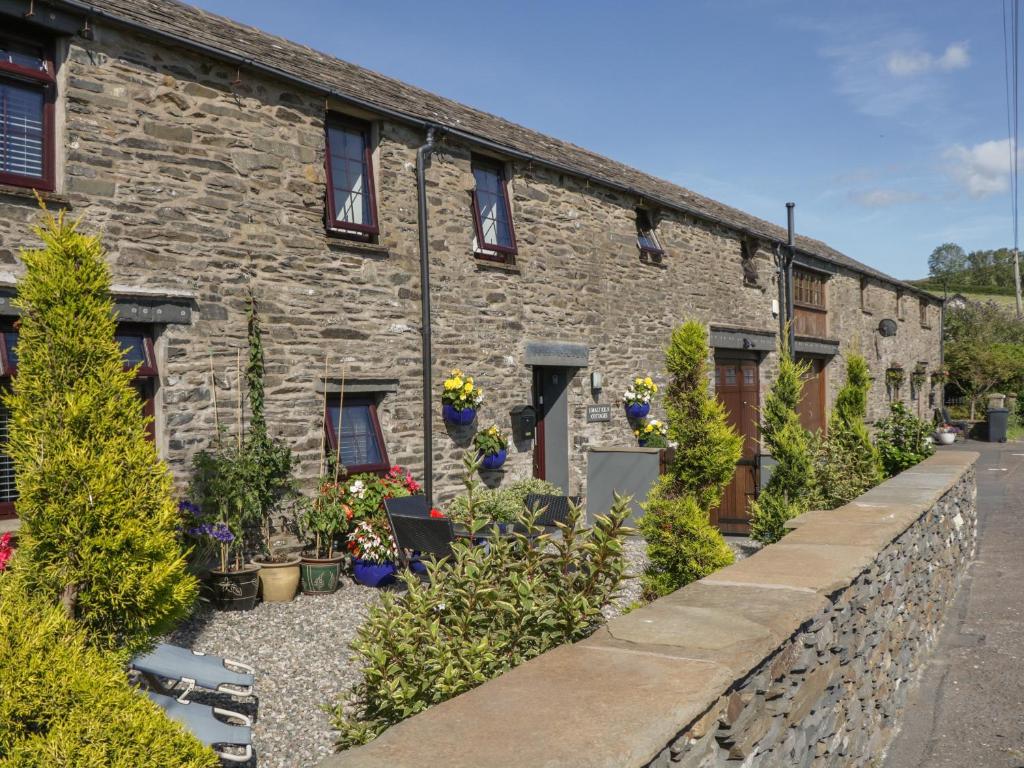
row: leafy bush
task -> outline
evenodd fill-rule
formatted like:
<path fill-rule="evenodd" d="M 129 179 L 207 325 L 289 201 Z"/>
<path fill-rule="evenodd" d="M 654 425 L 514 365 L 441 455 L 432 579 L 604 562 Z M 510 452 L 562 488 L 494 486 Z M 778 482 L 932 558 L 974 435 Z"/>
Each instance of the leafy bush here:
<path fill-rule="evenodd" d="M 34 595 L 63 607 L 67 616 L 80 622 L 94 646 L 136 651 L 167 630 L 189 611 L 198 590 L 174 531 L 179 518 L 169 474 L 146 435 L 146 421 L 132 383 L 134 371 L 124 369 L 123 351 L 115 338 L 114 307 L 109 293 L 110 277 L 99 239 L 81 234 L 61 217 L 48 217 L 36 231 L 46 248 L 21 252 L 26 271 L 18 284 L 17 306 L 21 309 L 18 374 L 6 402 L 11 411 L 8 452 L 15 463 L 21 523 L 19 553 L 14 565 Z"/>
<path fill-rule="evenodd" d="M 816 485 L 812 505 L 824 509 L 832 509 L 848 502 L 878 484 L 883 478 L 879 454 L 872 442 L 864 419 L 866 415 L 867 395 L 871 385 L 867 363 L 863 356 L 853 353 L 847 357 L 846 382 L 837 395 L 835 405 L 829 419 L 828 436 L 820 442 L 815 465 L 815 477 Z"/>
<path fill-rule="evenodd" d="M 478 493 L 475 500 L 475 513 L 478 518 L 496 522 L 512 522 L 526 510 L 525 501 L 529 494 L 558 495 L 562 493 L 560 488 L 546 481 L 535 478 L 525 478 L 516 481 L 502 488 L 482 490 Z M 446 514 L 456 522 L 465 523 L 469 522 L 467 495 L 460 495 L 451 500 L 446 507 Z"/>
<path fill-rule="evenodd" d="M 404 593 L 384 592 L 351 646 L 363 665 L 363 680 L 331 710 L 341 749 L 370 741 L 393 724 L 470 689 L 560 644 L 576 641 L 590 634 L 603 619 L 601 611 L 615 596 L 625 571 L 622 540 L 630 531 L 622 526 L 630 511 L 626 499 L 617 499 L 608 515 L 596 518 L 593 528 L 578 528 L 583 510 L 573 509 L 559 536 L 496 538 L 486 546 L 474 546 L 464 539 L 454 543 L 451 561 L 428 564 L 429 584 L 406 572 Z M 476 481 L 467 474 L 468 510 L 474 531 L 490 524 L 476 515 Z M 537 531 L 530 513 L 520 514 L 519 521 L 536 535 Z M 468 458 L 468 473 L 475 473 L 476 463 Z"/>
<path fill-rule="evenodd" d="M 671 496 L 672 478 L 663 476 L 649 494 L 638 527 L 647 543 L 648 560 L 658 565 L 649 568 L 643 576 L 642 583 L 645 597 L 652 599 L 669 593 L 732 563 L 734 558 L 733 553 L 716 528 L 710 524 L 708 511 L 697 504 L 691 495 Z"/>
<path fill-rule="evenodd" d="M 766 544 L 778 541 L 786 532 L 784 523 L 807 510 L 815 487 L 814 474 L 814 437 L 802 427 L 797 410 L 802 395 L 803 379 L 809 368 L 807 363 L 795 361 L 791 357 L 784 337 L 778 350 L 779 373 L 766 399 L 762 415 L 762 442 L 776 462 L 770 480 L 757 499 L 751 504 L 750 525 L 751 538 Z"/>
<path fill-rule="evenodd" d="M 221 765 L 217 757 L 142 695 L 132 690 L 117 658 L 90 646 L 82 629 L 65 617 L 61 609 L 39 598 L 29 598 L 16 574 L 0 576 L 0 686 L 0 768 L 77 768 L 82 765 L 109 768 L 214 768 Z"/>
<path fill-rule="evenodd" d="M 707 331 L 700 323 L 690 321 L 674 330 L 666 356 L 666 366 L 670 377 L 666 392 L 666 410 L 668 417 L 668 437 L 678 446 L 668 474 L 660 480 L 648 497 L 640 527 L 647 544 L 648 565 L 642 577 L 644 597 L 651 598 L 671 592 L 732 562 L 732 554 L 721 535 L 710 523 L 710 509 L 720 503 L 725 488 L 731 480 L 741 453 L 742 439 L 728 423 L 724 407 L 709 390 Z"/>
<path fill-rule="evenodd" d="M 885 473 L 891 477 L 920 462 L 934 453 L 934 448 L 929 439 L 932 428 L 930 424 L 915 417 L 902 402 L 895 402 L 890 405 L 890 415 L 876 423 L 876 434 L 875 438 Z"/>

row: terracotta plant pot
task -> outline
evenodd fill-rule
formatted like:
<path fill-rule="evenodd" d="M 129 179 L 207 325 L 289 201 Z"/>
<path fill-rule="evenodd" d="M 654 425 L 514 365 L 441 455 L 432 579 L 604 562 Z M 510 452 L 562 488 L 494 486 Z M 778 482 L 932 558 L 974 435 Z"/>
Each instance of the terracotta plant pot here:
<path fill-rule="evenodd" d="M 297 591 L 300 577 L 300 561 L 298 557 L 281 559 L 278 563 L 272 560 L 256 562 L 259 568 L 259 579 L 261 586 L 263 602 L 287 602 L 293 600 Z"/>
<path fill-rule="evenodd" d="M 330 594 L 336 591 L 340 585 L 340 577 L 341 563 L 345 560 L 346 556 L 342 554 L 329 558 L 318 558 L 307 556 L 302 556 L 300 565 L 302 590 L 304 594 Z"/>
<path fill-rule="evenodd" d="M 211 604 L 219 610 L 229 611 L 238 610 L 250 610 L 255 606 L 258 595 L 260 566 L 253 564 L 249 564 L 237 571 L 222 571 L 218 569 L 212 569 L 206 582 L 206 586 Z"/>

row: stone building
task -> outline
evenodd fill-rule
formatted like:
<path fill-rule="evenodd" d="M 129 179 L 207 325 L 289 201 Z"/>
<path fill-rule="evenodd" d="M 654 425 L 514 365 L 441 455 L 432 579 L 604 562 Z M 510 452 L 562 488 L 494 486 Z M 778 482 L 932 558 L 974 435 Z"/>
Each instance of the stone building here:
<path fill-rule="evenodd" d="M 456 366 L 472 374 L 486 392 L 476 425 L 509 428 L 512 408 L 532 405 L 539 410 L 538 438 L 515 440 L 508 463 L 488 483 L 537 472 L 575 492 L 585 492 L 588 453 L 595 447 L 637 445 L 619 399 L 633 376 L 649 374 L 663 383 L 663 351 L 672 327 L 691 317 L 710 325 L 719 390 L 748 436 L 749 462 L 738 473 L 731 529 L 744 530 L 743 497 L 755 491 L 756 410 L 776 370 L 779 294 L 775 255 L 787 233 L 770 223 L 577 147 L 219 16 L 164 0 L 0 0 L 0 96 L 6 105 L 0 132 L 0 258 L 7 271 L 0 282 L 4 375 L 9 380 L 16 368 L 14 313 L 10 305 L 20 248 L 34 244 L 35 189 L 51 209 L 65 208 L 105 239 L 125 343 L 140 369 L 139 392 L 154 418 L 154 440 L 183 485 L 193 454 L 215 435 L 214 385 L 222 408 L 237 395 L 236 359 L 245 346 L 247 295 L 254 295 L 264 322 L 268 416 L 272 432 L 290 443 L 307 484 L 318 472 L 325 396 L 334 419 L 344 389 L 343 458 L 349 467 L 375 469 L 397 463 L 424 474 L 423 328 L 417 155 L 431 134 L 434 146 L 423 154 L 432 341 L 431 448 L 435 497 L 443 501 L 457 490 L 461 458 L 475 428 L 450 428 L 441 420 L 440 382 Z M 940 301 L 812 239 L 799 237 L 796 244 L 795 286 L 797 351 L 815 362 L 803 406 L 806 425 L 821 427 L 841 379 L 845 352 L 857 347 L 867 355 L 874 377 L 869 417 L 878 418 L 886 406 L 885 368 L 939 367 Z M 13 515 L 13 473 L 6 465 L 0 487 L 3 514 Z M 927 414 L 928 391 L 911 393 L 909 382 L 900 395 Z M 598 421 L 595 405 L 611 405 L 608 421 Z"/>

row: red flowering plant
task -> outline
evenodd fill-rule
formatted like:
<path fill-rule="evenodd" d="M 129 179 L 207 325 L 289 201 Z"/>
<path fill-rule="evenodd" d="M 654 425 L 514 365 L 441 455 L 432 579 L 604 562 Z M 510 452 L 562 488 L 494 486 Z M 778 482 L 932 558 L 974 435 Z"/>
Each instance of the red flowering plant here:
<path fill-rule="evenodd" d="M 12 537 L 10 533 L 4 533 L 0 538 L 0 571 L 5 570 L 9 561 L 13 555 L 14 549 L 11 543 Z"/>
<path fill-rule="evenodd" d="M 383 501 L 387 499 L 405 497 L 421 493 L 421 488 L 409 471 L 395 464 L 382 478 L 372 473 L 364 473 L 353 476 L 342 482 L 344 489 L 344 501 L 353 509 L 355 521 L 376 518 L 384 519 Z"/>
<path fill-rule="evenodd" d="M 309 502 L 303 514 L 299 518 L 302 533 L 312 551 L 314 559 L 333 558 L 337 538 L 347 535 L 355 515 L 355 511 L 347 502 L 349 492 L 346 483 L 323 477 L 318 487 L 317 495 Z"/>

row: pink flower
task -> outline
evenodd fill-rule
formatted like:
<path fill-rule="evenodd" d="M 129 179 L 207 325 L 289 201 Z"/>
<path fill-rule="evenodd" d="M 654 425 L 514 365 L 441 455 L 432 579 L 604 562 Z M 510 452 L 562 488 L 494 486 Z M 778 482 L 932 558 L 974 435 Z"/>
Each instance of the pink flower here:
<path fill-rule="evenodd" d="M 436 508 L 431 508 L 429 514 L 431 518 L 445 518 L 444 513 L 440 510 Z"/>
<path fill-rule="evenodd" d="M 5 533 L 0 538 L 0 571 L 4 571 L 13 553 L 13 547 L 11 547 L 11 533 Z"/>

